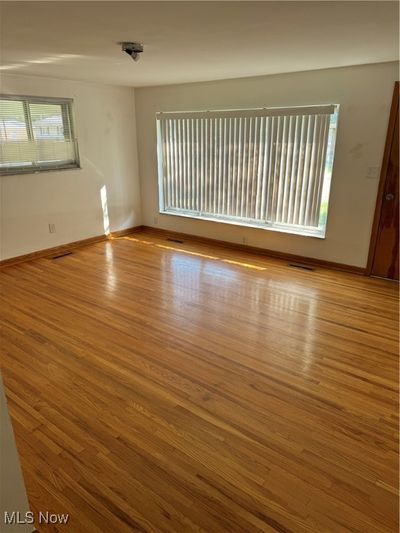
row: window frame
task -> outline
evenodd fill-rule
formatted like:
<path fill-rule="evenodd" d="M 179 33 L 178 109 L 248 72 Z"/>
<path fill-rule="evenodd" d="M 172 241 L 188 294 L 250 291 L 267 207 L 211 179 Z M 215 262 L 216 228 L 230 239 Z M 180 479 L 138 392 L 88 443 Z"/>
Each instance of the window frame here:
<path fill-rule="evenodd" d="M 316 103 L 311 104 L 300 104 L 275 107 L 249 108 L 197 110 L 193 111 L 160 110 L 155 113 L 156 125 L 156 138 L 158 185 L 158 214 L 163 215 L 168 215 L 226 224 L 243 227 L 248 227 L 287 234 L 320 239 L 325 239 L 327 231 L 333 171 L 337 144 L 337 130 L 341 107 L 339 103 Z M 160 117 L 164 116 L 170 118 L 181 118 L 183 114 L 193 115 L 189 118 L 208 118 L 213 114 L 236 118 L 238 112 L 243 116 L 253 116 L 253 114 L 261 111 L 273 115 L 285 110 L 325 107 L 330 106 L 334 109 L 330 116 L 336 116 L 336 123 L 333 140 L 332 160 L 329 175 L 329 188 L 327 198 L 327 212 L 324 226 L 314 229 L 308 226 L 304 226 L 264 221 L 259 222 L 252 220 L 240 219 L 224 215 L 210 214 L 194 211 L 170 208 L 165 208 L 164 197 L 163 155 L 161 145 L 162 136 L 161 132 Z M 324 169 L 324 175 L 327 171 L 328 161 L 328 151 L 325 156 Z M 329 143 L 330 131 L 326 142 Z M 323 206 L 321 197 L 320 211 Z"/>
<path fill-rule="evenodd" d="M 43 163 L 39 166 L 20 166 L 0 168 L 0 177 L 5 176 L 24 174 L 37 174 L 42 172 L 46 172 L 66 170 L 78 170 L 82 168 L 80 161 L 79 149 L 75 132 L 74 107 L 74 102 L 73 98 L 61 97 L 51 97 L 0 93 L 0 100 L 21 101 L 23 106 L 25 119 L 25 124 L 28 140 L 34 140 L 31 114 L 29 111 L 29 103 L 38 104 L 56 104 L 60 105 L 63 124 L 66 117 L 69 122 L 68 137 L 69 140 L 73 139 L 75 144 L 74 149 L 75 161 L 72 163 Z M 65 105 L 67 110 L 67 115 L 64 114 Z"/>

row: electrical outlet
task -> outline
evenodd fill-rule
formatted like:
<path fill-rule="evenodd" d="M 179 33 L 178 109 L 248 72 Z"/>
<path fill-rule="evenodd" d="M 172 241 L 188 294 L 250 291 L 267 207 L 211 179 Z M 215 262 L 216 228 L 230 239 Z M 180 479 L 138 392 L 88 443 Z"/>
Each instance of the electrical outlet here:
<path fill-rule="evenodd" d="M 55 224 L 49 223 L 48 225 L 49 229 L 49 233 L 55 233 L 56 231 L 56 229 Z"/>
<path fill-rule="evenodd" d="M 155 215 L 154 218 L 154 224 L 157 225 L 158 223 L 158 215 Z"/>

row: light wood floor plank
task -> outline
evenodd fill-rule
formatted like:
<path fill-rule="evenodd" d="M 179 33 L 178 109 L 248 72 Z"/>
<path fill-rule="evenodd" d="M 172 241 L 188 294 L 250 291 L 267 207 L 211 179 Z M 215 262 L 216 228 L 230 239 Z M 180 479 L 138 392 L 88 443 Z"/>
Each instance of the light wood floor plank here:
<path fill-rule="evenodd" d="M 313 532 L 397 532 L 398 458 L 398 286 L 386 281 L 321 269 L 305 271 L 289 267 L 283 261 L 193 242 L 173 243 L 148 232 L 90 245 L 58 260 L 42 259 L 4 269 L 1 273 L 1 361 L 8 400 L 32 510 L 70 513 L 68 526 L 40 526 L 40 531 L 96 532 L 157 531 L 249 532 L 254 531 Z"/>

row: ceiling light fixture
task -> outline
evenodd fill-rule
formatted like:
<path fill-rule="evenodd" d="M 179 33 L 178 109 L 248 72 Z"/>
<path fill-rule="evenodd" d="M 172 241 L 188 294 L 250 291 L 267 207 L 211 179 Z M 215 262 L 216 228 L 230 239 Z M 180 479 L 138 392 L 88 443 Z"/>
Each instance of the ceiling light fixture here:
<path fill-rule="evenodd" d="M 120 42 L 123 51 L 129 55 L 134 61 L 138 61 L 140 57 L 140 55 L 139 54 L 143 52 L 143 45 L 139 43 L 131 42 Z"/>

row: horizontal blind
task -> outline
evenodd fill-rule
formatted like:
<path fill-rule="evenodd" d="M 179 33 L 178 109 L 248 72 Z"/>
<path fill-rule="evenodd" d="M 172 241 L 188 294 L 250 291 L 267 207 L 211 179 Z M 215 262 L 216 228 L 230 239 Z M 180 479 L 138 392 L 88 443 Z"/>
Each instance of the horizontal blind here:
<path fill-rule="evenodd" d="M 4 143 L 0 142 L 0 166 L 10 167 L 14 166 L 18 167 L 23 166 L 44 166 L 51 163 L 73 163 L 75 160 L 75 140 L 43 140 L 37 141 L 33 140 L 31 141 L 15 141 Z"/>
<path fill-rule="evenodd" d="M 335 106 L 319 106 L 315 108 L 297 108 L 281 110 L 279 114 L 249 110 L 248 114 L 238 112 L 238 116 L 233 116 L 231 111 L 226 117 L 223 112 L 213 112 L 211 116 L 184 113 L 158 114 L 159 148 L 162 176 L 161 183 L 164 210 L 260 223 L 270 223 L 318 228 L 320 206 L 330 119 Z"/>
<path fill-rule="evenodd" d="M 61 166 L 77 164 L 77 144 L 74 138 L 72 125 L 70 103 L 66 101 L 57 102 L 52 100 L 48 101 L 25 97 L 18 98 L 0 97 L 0 172 L 4 173 L 15 170 L 56 168 Z"/>

